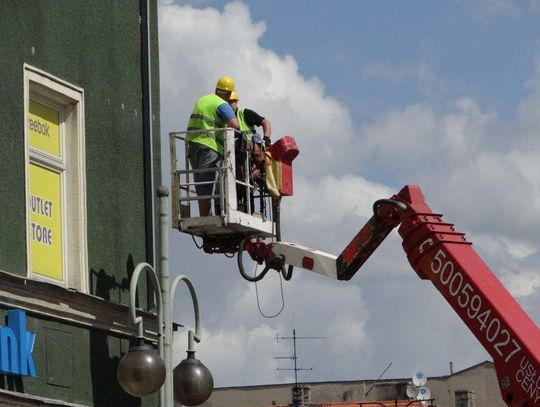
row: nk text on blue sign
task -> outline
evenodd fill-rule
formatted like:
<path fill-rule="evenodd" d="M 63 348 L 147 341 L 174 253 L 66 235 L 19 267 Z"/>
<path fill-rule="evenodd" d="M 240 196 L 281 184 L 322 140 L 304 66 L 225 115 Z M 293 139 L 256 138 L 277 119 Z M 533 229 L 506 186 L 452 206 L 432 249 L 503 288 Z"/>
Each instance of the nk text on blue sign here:
<path fill-rule="evenodd" d="M 32 353 L 34 346 L 36 333 L 26 331 L 26 315 L 24 311 L 20 310 L 8 310 L 8 325 L 0 328 L 0 372 L 15 375 L 36 377 L 37 375 Z"/>

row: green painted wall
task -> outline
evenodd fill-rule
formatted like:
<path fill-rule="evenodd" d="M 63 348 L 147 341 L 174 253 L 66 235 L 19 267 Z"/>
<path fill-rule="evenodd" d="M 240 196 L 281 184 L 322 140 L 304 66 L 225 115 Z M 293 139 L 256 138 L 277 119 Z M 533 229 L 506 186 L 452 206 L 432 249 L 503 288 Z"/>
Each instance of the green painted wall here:
<path fill-rule="evenodd" d="M 1 0 L 0 5 L 0 270 L 22 276 L 27 274 L 26 251 L 23 63 L 28 64 L 84 89 L 85 119 L 88 261 L 90 293 L 114 302 L 129 303 L 129 277 L 136 264 L 146 259 L 143 160 L 143 132 L 139 0 Z M 103 406 L 144 406 L 157 404 L 157 397 L 148 398 L 142 403 L 121 391 L 116 379 L 116 368 L 118 361 L 129 345 L 128 339 L 98 331 L 28 315 L 28 329 L 37 333 L 35 358 L 39 378 L 21 378 L 0 374 L 0 388 L 88 405 Z M 157 2 L 152 0 L 151 13 L 152 39 L 152 66 L 154 157 L 154 180 L 156 187 L 160 182 L 159 78 L 157 28 Z M 0 325 L 4 325 L 5 310 L 0 310 Z M 144 293 L 144 282 L 141 278 L 140 293 Z"/>
<path fill-rule="evenodd" d="M 89 275 L 92 293 L 113 301 L 128 302 L 127 278 L 134 265 L 146 259 L 144 213 L 142 99 L 139 10 L 139 0 L 2 0 L 0 7 L 0 175 L 0 270 L 26 276 L 24 131 L 23 114 L 23 63 L 27 63 L 84 89 L 85 105 L 87 208 Z M 157 45 L 157 5 L 153 1 L 151 13 L 153 32 L 152 56 L 154 125 L 155 185 L 159 184 L 160 177 L 159 144 L 159 87 Z"/>

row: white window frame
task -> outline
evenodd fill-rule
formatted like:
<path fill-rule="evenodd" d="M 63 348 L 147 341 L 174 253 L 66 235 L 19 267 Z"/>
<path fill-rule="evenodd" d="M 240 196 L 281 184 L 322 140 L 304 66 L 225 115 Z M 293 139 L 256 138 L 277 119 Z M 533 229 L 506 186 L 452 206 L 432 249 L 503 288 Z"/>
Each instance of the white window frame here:
<path fill-rule="evenodd" d="M 29 172 L 30 164 L 36 164 L 61 173 L 62 217 L 63 281 L 32 273 L 31 256 L 31 236 L 27 231 L 27 274 L 32 279 L 45 281 L 87 293 L 89 289 L 87 242 L 85 143 L 84 106 L 84 90 L 28 64 L 24 64 L 24 132 L 26 177 L 25 182 L 27 202 L 30 195 L 29 182 Z M 60 112 L 61 151 L 60 158 L 32 148 L 29 144 L 28 118 L 30 99 L 50 107 Z M 27 230 L 30 220 L 29 206 L 25 203 Z"/>

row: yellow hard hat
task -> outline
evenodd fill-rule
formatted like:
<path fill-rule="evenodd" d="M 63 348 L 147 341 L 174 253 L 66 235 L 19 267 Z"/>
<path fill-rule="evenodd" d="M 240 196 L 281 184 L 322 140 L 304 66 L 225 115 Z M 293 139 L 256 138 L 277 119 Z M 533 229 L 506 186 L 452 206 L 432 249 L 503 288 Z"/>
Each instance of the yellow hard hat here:
<path fill-rule="evenodd" d="M 239 98 L 237 92 L 233 90 L 230 95 L 229 100 L 230 101 L 239 101 Z"/>
<path fill-rule="evenodd" d="M 226 91 L 233 91 L 235 90 L 235 86 L 234 81 L 231 77 L 227 76 L 223 76 L 217 81 L 216 85 L 216 89 L 218 89 Z"/>

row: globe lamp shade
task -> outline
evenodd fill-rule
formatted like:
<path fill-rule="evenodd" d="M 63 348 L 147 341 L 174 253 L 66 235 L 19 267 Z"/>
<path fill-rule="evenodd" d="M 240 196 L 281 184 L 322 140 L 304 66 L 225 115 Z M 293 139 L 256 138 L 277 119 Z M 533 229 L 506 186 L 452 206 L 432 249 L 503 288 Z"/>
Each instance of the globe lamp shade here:
<path fill-rule="evenodd" d="M 136 346 L 131 346 L 128 352 L 122 358 L 119 363 L 117 370 L 117 377 L 120 384 L 124 391 L 133 396 L 138 397 L 142 397 L 147 396 L 156 392 L 160 389 L 165 380 L 166 372 L 165 365 L 162 359 L 154 348 L 139 341 Z"/>
<path fill-rule="evenodd" d="M 174 395 L 175 400 L 180 404 L 186 406 L 196 406 L 205 402 L 210 396 L 213 390 L 213 378 L 211 373 L 207 367 L 194 356 L 194 352 L 188 351 L 188 357 L 181 362 L 173 371 Z"/>

